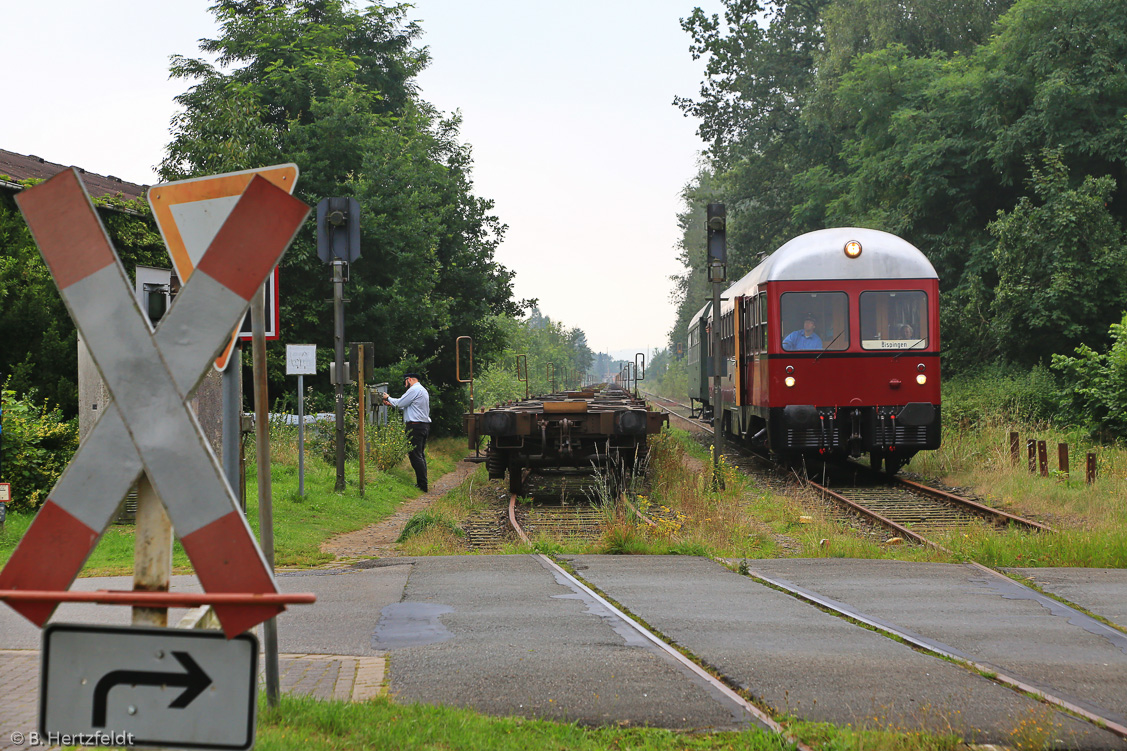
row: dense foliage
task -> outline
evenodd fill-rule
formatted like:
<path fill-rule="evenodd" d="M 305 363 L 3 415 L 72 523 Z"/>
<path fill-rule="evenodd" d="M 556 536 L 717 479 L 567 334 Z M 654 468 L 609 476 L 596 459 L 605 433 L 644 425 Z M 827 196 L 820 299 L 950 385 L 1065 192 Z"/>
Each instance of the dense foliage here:
<path fill-rule="evenodd" d="M 1076 348 L 1076 357 L 1059 354 L 1053 354 L 1052 367 L 1062 373 L 1064 386 L 1062 392 L 1065 415 L 1072 423 L 1088 428 L 1090 432 L 1105 438 L 1122 438 L 1127 436 L 1127 314 L 1123 319 L 1110 327 L 1111 344 L 1106 353 L 1098 353 L 1086 344 Z"/>
<path fill-rule="evenodd" d="M 77 446 L 77 420 L 64 420 L 61 409 L 42 403 L 34 389 L 24 396 L 19 396 L 5 384 L 0 390 L 0 405 L 2 409 L 3 479 L 12 485 L 12 510 L 33 510 L 41 506 Z"/>
<path fill-rule="evenodd" d="M 867 226 L 899 234 L 922 249 L 940 273 L 946 372 L 971 372 L 992 361 L 1029 366 L 1084 343 L 1103 347 L 1109 325 L 1119 320 L 1127 303 L 1124 248 L 1127 201 L 1117 194 L 1127 175 L 1127 0 L 756 0 L 726 0 L 723 18 L 696 11 L 681 23 L 692 38 L 691 54 L 706 61 L 706 76 L 698 97 L 677 100 L 683 111 L 701 119 L 700 134 L 708 145 L 706 169 L 685 192 L 683 273 L 678 291 L 681 310 L 670 343 L 683 342 L 685 322 L 704 302 L 700 225 L 707 200 L 724 200 L 729 215 L 729 279 L 737 279 L 766 254 L 797 234 L 827 226 Z"/>
<path fill-rule="evenodd" d="M 470 149 L 458 141 L 458 117 L 444 118 L 418 96 L 413 78 L 428 64 L 428 50 L 414 46 L 421 29 L 406 20 L 407 5 L 368 2 L 360 10 L 344 0 L 219 0 L 211 7 L 220 23 L 220 36 L 201 42 L 203 51 L 217 55 L 219 65 L 184 57 L 173 58 L 172 76 L 195 82 L 177 101 L 185 108 L 172 122 L 172 140 L 160 171 L 167 180 L 293 161 L 302 169 L 296 194 L 312 206 L 329 196 L 353 196 L 360 203 L 362 257 L 352 265 L 346 290 L 346 338 L 374 342 L 377 370 L 373 378 L 399 384 L 406 369 L 419 371 L 432 396 L 432 417 L 441 428 L 456 429 L 464 406 L 455 380 L 454 343 L 459 335 L 470 335 L 485 349 L 500 342 L 503 332 L 490 323 L 496 316 L 517 316 L 522 308 L 511 297 L 511 273 L 492 258 L 505 228 L 492 213 L 492 202 L 473 195 Z M 320 377 L 309 379 L 324 398 L 329 392 L 327 365 L 332 356 L 333 328 L 331 270 L 316 257 L 314 222 L 309 222 L 281 264 L 282 341 L 319 343 Z M 271 348 L 269 366 L 272 397 L 286 390 L 281 348 Z"/>
<path fill-rule="evenodd" d="M 41 398 L 60 408 L 66 417 L 76 416 L 78 406 L 77 379 L 77 332 L 47 268 L 10 193 L 0 193 L 0 330 L 3 334 L 0 350 L 0 378 L 17 394 L 26 395 L 35 389 Z M 123 202 L 119 198 L 94 198 L 100 217 L 128 273 L 138 264 L 168 266 L 168 259 L 161 239 L 142 202 Z"/>

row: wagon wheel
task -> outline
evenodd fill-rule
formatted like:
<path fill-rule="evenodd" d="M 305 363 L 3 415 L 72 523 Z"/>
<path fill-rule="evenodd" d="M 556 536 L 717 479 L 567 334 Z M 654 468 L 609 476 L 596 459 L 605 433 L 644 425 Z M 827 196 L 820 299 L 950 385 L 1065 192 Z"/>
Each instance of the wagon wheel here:
<path fill-rule="evenodd" d="M 884 458 L 882 453 L 874 450 L 875 451 L 870 452 L 870 465 L 873 470 L 878 472 L 881 471 L 882 465 Z"/>
<path fill-rule="evenodd" d="M 885 470 L 887 475 L 891 477 L 895 475 L 903 465 L 907 463 L 907 459 L 897 456 L 887 456 L 885 459 Z"/>

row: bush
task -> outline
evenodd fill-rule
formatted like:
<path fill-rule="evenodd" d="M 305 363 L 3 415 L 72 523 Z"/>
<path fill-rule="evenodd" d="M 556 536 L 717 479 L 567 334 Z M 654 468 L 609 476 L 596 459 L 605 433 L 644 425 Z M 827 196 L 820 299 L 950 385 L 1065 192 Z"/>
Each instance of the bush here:
<path fill-rule="evenodd" d="M 1086 428 L 1091 434 L 1104 440 L 1115 440 L 1127 438 L 1127 352 L 1127 315 L 1121 322 L 1111 325 L 1110 332 L 1112 343 L 1107 354 L 1100 354 L 1083 344 L 1076 349 L 1076 357 L 1054 354 L 1052 358 L 1052 367 L 1062 373 L 1063 381 L 1060 393 L 1062 404 L 1062 416 L 1073 424 Z"/>
<path fill-rule="evenodd" d="M 403 542 L 410 538 L 419 534 L 432 527 L 444 528 L 458 537 L 464 536 L 465 532 L 446 514 L 429 510 L 423 510 L 413 515 L 405 525 L 396 542 Z"/>
<path fill-rule="evenodd" d="M 312 455 L 319 456 L 327 465 L 336 466 L 336 426 L 335 419 L 313 423 L 306 431 L 305 436 L 307 452 Z M 346 394 L 344 416 L 345 442 L 345 461 L 358 459 L 358 396 L 354 393 Z M 335 404 L 331 411 L 335 413 Z"/>
<path fill-rule="evenodd" d="M 943 423 L 971 427 L 998 420 L 1028 423 L 1048 422 L 1057 417 L 1059 406 L 1056 381 L 1052 373 L 1041 365 L 1029 370 L 1008 369 L 1000 365 L 991 365 L 974 374 L 946 380 L 943 386 Z"/>
<path fill-rule="evenodd" d="M 387 471 L 398 465 L 408 454 L 412 448 L 412 444 L 405 431 L 404 423 L 401 414 L 394 410 L 389 410 L 388 423 L 382 426 L 376 425 L 366 432 L 366 438 L 368 445 L 368 459 L 377 471 Z"/>
<path fill-rule="evenodd" d="M 36 510 L 45 502 L 48 494 L 75 452 L 78 442 L 77 420 L 63 420 L 61 409 L 36 402 L 36 393 L 33 389 L 21 398 L 6 387 L 1 390 L 3 458 L 2 479 L 12 485 L 11 510 Z"/>

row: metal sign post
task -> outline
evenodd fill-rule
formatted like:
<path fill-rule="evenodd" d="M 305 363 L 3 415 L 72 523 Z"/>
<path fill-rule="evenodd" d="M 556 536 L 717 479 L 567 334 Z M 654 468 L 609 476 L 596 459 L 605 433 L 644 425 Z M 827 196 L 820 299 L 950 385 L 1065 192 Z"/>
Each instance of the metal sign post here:
<path fill-rule="evenodd" d="M 707 256 L 709 275 L 709 280 L 712 284 L 713 297 L 712 314 L 713 321 L 711 343 L 713 349 L 714 383 L 714 417 L 713 421 L 714 435 L 714 452 L 713 461 L 714 481 L 719 489 L 723 489 L 723 478 L 720 471 L 720 458 L 723 452 L 724 438 L 724 414 L 722 388 L 723 356 L 721 349 L 721 300 L 722 286 L 726 279 L 726 209 L 723 203 L 710 203 L 707 207 Z"/>
<path fill-rule="evenodd" d="M 298 465 L 299 495 L 304 497 L 304 389 L 303 378 L 305 374 L 316 375 L 316 345 L 301 345 L 289 344 L 286 350 L 286 375 L 298 375 Z"/>

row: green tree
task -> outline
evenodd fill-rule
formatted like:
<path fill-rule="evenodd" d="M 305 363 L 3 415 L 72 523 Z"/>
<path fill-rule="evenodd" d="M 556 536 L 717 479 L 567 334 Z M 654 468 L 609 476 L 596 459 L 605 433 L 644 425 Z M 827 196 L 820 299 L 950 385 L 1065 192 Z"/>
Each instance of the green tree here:
<path fill-rule="evenodd" d="M 996 317 L 1014 308 L 1012 298 L 995 304 L 995 295 L 1013 287 L 1013 275 L 1001 282 L 999 262 L 1010 255 L 988 225 L 1019 210 L 1053 214 L 1068 201 L 1054 202 L 1022 193 L 1042 150 L 1053 149 L 1070 176 L 1069 189 L 1094 199 L 1127 179 L 1127 0 L 973 0 L 954 4 L 940 0 L 834 0 L 806 3 L 727 0 L 724 21 L 698 12 L 682 25 L 693 35 L 692 55 L 710 55 L 700 99 L 678 102 L 686 112 L 706 119 L 700 133 L 710 148 L 710 171 L 719 199 L 728 204 L 733 277 L 744 271 L 748 262 L 801 232 L 826 226 L 865 226 L 895 232 L 922 249 L 940 274 L 946 371 L 975 368 L 994 357 L 1021 357 L 1046 343 L 1031 332 L 1007 330 L 1003 342 Z M 1072 229 L 1078 235 L 1105 238 L 1127 225 L 1127 205 L 1119 200 L 1100 211 L 1082 211 Z M 1052 346 L 1075 346 L 1077 335 L 1100 337 L 1114 306 L 1105 290 L 1092 304 L 1103 312 L 1082 319 Z M 1009 226 L 1008 241 L 1016 243 L 1016 227 Z"/>
<path fill-rule="evenodd" d="M 479 362 L 481 366 L 475 384 L 475 406 L 487 407 L 504 401 L 525 399 L 526 384 L 518 379 L 517 358 L 523 355 L 520 376 L 529 378 L 527 389 L 530 395 L 540 395 L 581 385 L 597 359 L 586 343 L 586 334 L 578 328 L 569 328 L 544 316 L 534 305 L 527 319 L 500 318 L 493 321 L 494 325 L 504 330 L 505 347 L 481 352 Z M 523 362 L 527 362 L 527 375 L 524 371 Z"/>
<path fill-rule="evenodd" d="M 1100 343 L 1109 321 L 1120 316 L 1127 304 L 1127 236 L 1108 208 L 1115 185 L 1112 178 L 1086 176 L 1080 186 L 1073 186 L 1059 152 L 1045 152 L 1042 167 L 1033 166 L 1030 187 L 1033 196 L 1023 196 L 1011 213 L 1002 212 L 989 229 L 999 239 L 995 255 L 1000 273 L 994 299 L 995 325 L 1004 354 L 1016 362 L 1035 363 L 1051 353 L 1068 351 L 1085 342 Z"/>
<path fill-rule="evenodd" d="M 464 404 L 455 380 L 454 341 L 460 335 L 472 335 L 480 346 L 496 345 L 501 331 L 487 322 L 492 315 L 518 315 L 522 306 L 511 299 L 511 273 L 493 259 L 505 228 L 492 213 L 492 202 L 473 195 L 471 150 L 458 141 L 459 118 L 443 118 L 417 94 L 414 78 L 430 60 L 428 51 L 415 45 L 421 29 L 406 19 L 407 5 L 370 2 L 359 10 L 344 0 L 267 0 L 263 2 L 217 1 L 212 7 L 221 27 L 219 37 L 201 42 L 201 49 L 218 56 L 218 66 L 185 57 L 173 58 L 172 76 L 196 82 L 176 100 L 185 109 L 173 120 L 172 139 L 160 171 L 166 180 L 292 161 L 302 169 L 296 194 L 312 206 L 327 196 L 354 196 L 360 204 L 362 258 L 352 265 L 346 292 L 346 335 L 352 341 L 373 341 L 379 376 L 398 375 L 406 368 L 422 371 L 432 394 L 432 416 L 439 429 L 457 430 Z M 322 343 L 322 372 L 326 372 L 333 338 L 330 271 L 315 255 L 315 229 L 310 221 L 282 262 L 281 281 L 282 340 Z M 280 347 L 269 355 L 270 387 L 275 398 L 286 388 Z M 330 389 L 326 377 L 313 384 L 324 393 Z"/>
<path fill-rule="evenodd" d="M 27 396 L 33 392 L 58 408 L 67 420 L 78 414 L 77 359 L 77 331 L 12 195 L 3 192 L 0 196 L 0 329 L 3 333 L 3 345 L 0 349 L 0 377 L 15 395 Z M 125 201 L 110 196 L 93 198 L 100 217 L 128 275 L 132 275 L 136 264 L 167 266 L 168 260 L 161 238 L 156 231 L 147 206 L 141 201 Z M 39 181 L 27 181 L 25 188 Z"/>
<path fill-rule="evenodd" d="M 712 172 L 706 168 L 702 168 L 694 180 L 684 187 L 681 194 L 683 209 L 678 215 L 678 223 L 681 233 L 678 243 L 678 259 L 684 268 L 683 272 L 672 277 L 674 288 L 671 294 L 672 301 L 677 305 L 677 316 L 668 336 L 669 346 L 674 349 L 681 343 L 682 349 L 687 349 L 687 326 L 692 317 L 711 297 L 711 286 L 708 280 L 705 262 L 706 250 L 706 211 L 708 203 L 721 200 L 721 194 Z M 729 250 L 729 278 L 735 280 L 743 273 L 740 269 L 745 266 L 750 269 L 754 264 L 747 257 L 741 262 L 739 253 Z"/>

